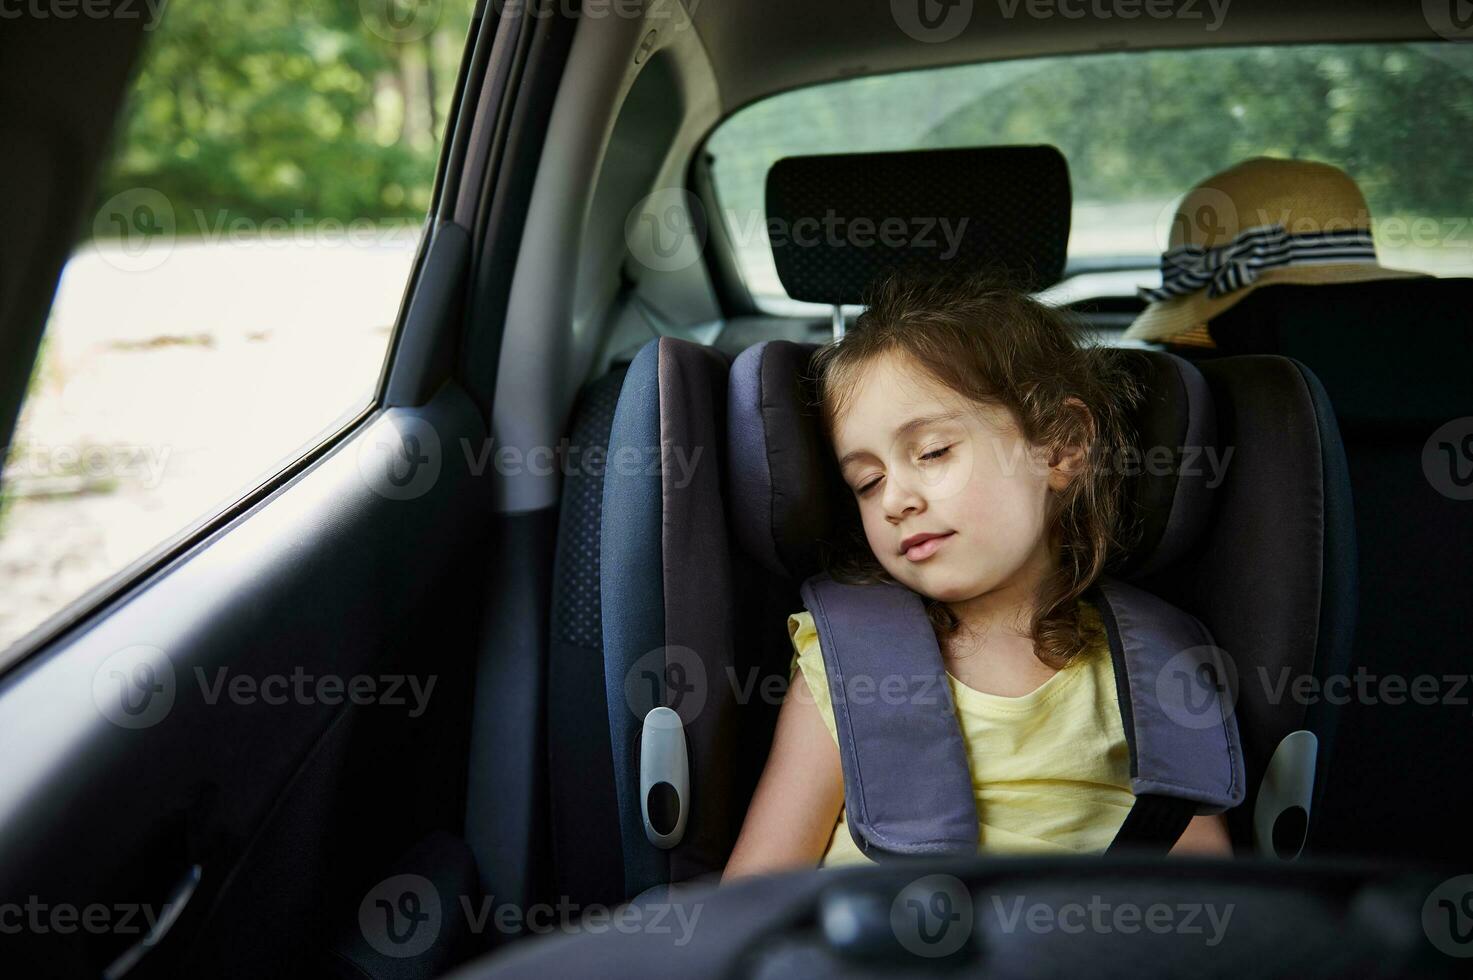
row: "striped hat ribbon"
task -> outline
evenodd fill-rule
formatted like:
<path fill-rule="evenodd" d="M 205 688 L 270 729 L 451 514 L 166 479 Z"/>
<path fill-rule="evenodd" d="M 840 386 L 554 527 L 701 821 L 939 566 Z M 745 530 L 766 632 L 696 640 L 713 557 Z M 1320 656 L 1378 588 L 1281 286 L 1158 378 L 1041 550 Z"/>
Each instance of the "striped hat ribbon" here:
<path fill-rule="evenodd" d="M 1230 242 L 1210 248 L 1188 244 L 1170 249 L 1161 255 L 1162 285 L 1158 288 L 1140 287 L 1139 294 L 1142 299 L 1152 302 L 1189 294 L 1206 287 L 1208 298 L 1215 298 L 1251 284 L 1266 269 L 1306 264 L 1375 263 L 1376 255 L 1371 233 L 1367 228 L 1291 235 L 1280 223 L 1245 229 Z"/>

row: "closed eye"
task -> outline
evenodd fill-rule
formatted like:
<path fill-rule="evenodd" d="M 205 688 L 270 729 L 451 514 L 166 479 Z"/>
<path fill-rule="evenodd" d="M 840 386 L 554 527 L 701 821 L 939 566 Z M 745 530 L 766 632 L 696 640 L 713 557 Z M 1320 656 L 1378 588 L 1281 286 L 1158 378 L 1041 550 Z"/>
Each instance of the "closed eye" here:
<path fill-rule="evenodd" d="M 923 460 L 932 460 L 940 458 L 949 452 L 951 446 L 946 446 L 923 454 L 920 458 Z M 858 496 L 863 496 L 867 494 L 879 483 L 882 478 L 878 478 L 873 481 L 860 488 L 855 491 Z"/>

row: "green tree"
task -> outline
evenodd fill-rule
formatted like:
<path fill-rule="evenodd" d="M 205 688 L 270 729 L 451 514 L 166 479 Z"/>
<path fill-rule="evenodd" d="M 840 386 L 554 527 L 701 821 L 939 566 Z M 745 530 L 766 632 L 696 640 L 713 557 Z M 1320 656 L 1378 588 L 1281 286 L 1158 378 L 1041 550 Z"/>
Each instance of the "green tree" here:
<path fill-rule="evenodd" d="M 241 216 L 258 222 L 270 218 L 419 218 L 429 205 L 440 139 L 471 14 L 471 0 L 431 0 L 427 15 L 439 17 L 432 32 L 400 41 L 388 40 L 357 4 L 318 0 L 258 0 L 251 4 L 210 5 L 200 0 L 172 0 L 150 40 L 119 131 L 115 159 L 98 191 L 98 203 L 131 188 L 146 187 L 162 192 L 173 204 L 180 234 L 201 233 Z"/>

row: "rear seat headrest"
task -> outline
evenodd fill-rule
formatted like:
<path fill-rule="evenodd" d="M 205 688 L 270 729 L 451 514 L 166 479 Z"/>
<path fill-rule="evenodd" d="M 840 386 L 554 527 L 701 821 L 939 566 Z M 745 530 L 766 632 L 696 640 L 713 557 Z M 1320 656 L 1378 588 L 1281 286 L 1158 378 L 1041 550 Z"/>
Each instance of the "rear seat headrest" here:
<path fill-rule="evenodd" d="M 1221 355 L 1267 353 L 1295 358 L 1311 368 L 1327 390 L 1343 433 L 1351 435 L 1422 438 L 1448 420 L 1468 415 L 1473 409 L 1473 390 L 1466 382 L 1466 371 L 1473 349 L 1473 278 L 1404 278 L 1362 282 L 1306 285 L 1276 284 L 1262 287 L 1208 324 L 1211 335 Z"/>
<path fill-rule="evenodd" d="M 895 268 L 934 274 L 952 268 L 995 270 L 1010 276 L 1019 287 L 1034 292 L 1056 283 L 1063 274 L 1070 229 L 1071 193 L 1066 160 L 1055 147 L 1042 145 L 990 147 L 787 157 L 772 165 L 766 179 L 766 208 L 777 273 L 792 299 L 836 305 L 860 303 L 867 284 Z"/>
<path fill-rule="evenodd" d="M 745 350 L 732 364 L 728 392 L 728 468 L 732 503 L 731 525 L 737 546 L 773 572 L 798 583 L 823 569 L 822 548 L 860 531 L 855 497 L 842 478 L 815 408 L 816 390 L 808 366 L 819 345 L 767 340 Z M 1140 455 L 1124 461 L 1133 475 L 1127 484 L 1126 519 L 1139 525 L 1139 540 L 1115 573 L 1129 580 L 1170 565 L 1186 553 L 1205 530 L 1220 469 L 1212 461 L 1218 458 L 1216 414 L 1207 382 L 1192 364 L 1172 354 L 1123 348 L 1119 351 L 1147 392 L 1133 421 Z"/>

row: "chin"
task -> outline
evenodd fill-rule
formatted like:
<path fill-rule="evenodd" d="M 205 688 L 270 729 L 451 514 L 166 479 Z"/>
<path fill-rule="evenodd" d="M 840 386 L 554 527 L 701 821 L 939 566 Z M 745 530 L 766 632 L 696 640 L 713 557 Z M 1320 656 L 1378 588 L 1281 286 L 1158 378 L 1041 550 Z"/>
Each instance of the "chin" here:
<path fill-rule="evenodd" d="M 976 588 L 956 586 L 958 587 L 933 588 L 927 589 L 925 594 L 938 601 L 950 603 L 960 602 L 974 597 L 981 592 Z"/>
<path fill-rule="evenodd" d="M 936 600 L 944 602 L 956 602 L 971 598 L 985 590 L 985 586 L 972 582 L 961 582 L 939 569 L 935 575 L 925 574 L 931 569 L 919 568 L 906 569 L 906 574 L 893 576 L 914 591 Z"/>

